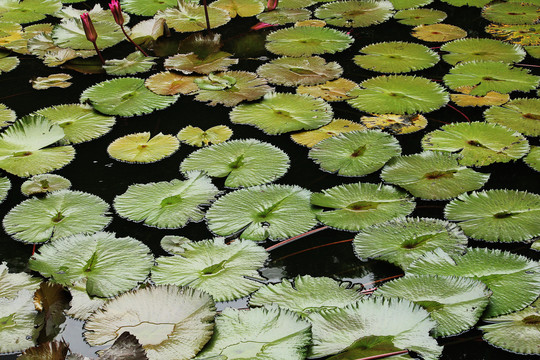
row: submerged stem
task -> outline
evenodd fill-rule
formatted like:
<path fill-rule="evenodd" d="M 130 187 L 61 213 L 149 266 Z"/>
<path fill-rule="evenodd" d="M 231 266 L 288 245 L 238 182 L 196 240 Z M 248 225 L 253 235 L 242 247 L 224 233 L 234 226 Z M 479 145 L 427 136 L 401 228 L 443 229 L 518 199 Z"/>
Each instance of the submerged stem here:
<path fill-rule="evenodd" d="M 266 247 L 266 251 L 270 251 L 301 238 L 318 232 L 324 230 L 328 228 L 328 226 L 323 226 L 318 228 L 317 228 L 296 236 L 289 238 L 267 248 Z"/>

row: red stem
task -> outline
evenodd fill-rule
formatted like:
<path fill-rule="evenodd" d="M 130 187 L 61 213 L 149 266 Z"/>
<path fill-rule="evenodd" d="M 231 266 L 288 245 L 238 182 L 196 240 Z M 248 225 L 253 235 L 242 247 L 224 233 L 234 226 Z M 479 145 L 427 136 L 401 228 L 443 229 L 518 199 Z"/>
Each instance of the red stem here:
<path fill-rule="evenodd" d="M 36 245 L 34 242 L 32 252 L 32 257 L 35 253 L 36 247 Z"/>
<path fill-rule="evenodd" d="M 270 251 L 280 247 L 288 243 L 292 242 L 296 240 L 304 237 L 318 232 L 324 230 L 328 228 L 328 226 L 323 226 L 318 228 L 317 228 L 304 233 L 290 238 L 282 241 L 278 243 L 267 248 L 266 247 L 266 251 Z"/>
<path fill-rule="evenodd" d="M 392 356 L 397 355 L 408 353 L 408 350 L 403 350 L 399 351 L 390 353 L 376 355 L 362 358 L 355 360 L 371 360 L 380 359 Z"/>
<path fill-rule="evenodd" d="M 532 67 L 540 67 L 540 65 L 524 64 L 513 64 L 516 66 Z"/>
<path fill-rule="evenodd" d="M 461 111 L 453 106 L 449 104 L 447 104 L 447 106 L 454 110 L 463 116 L 469 123 L 471 122 L 467 115 L 466 115 Z"/>
<path fill-rule="evenodd" d="M 351 242 L 354 240 L 352 239 L 345 239 L 347 240 L 342 240 L 326 244 L 320 245 L 306 249 L 296 252 L 289 254 L 276 260 L 277 261 L 282 260 L 295 255 L 305 252 L 310 251 L 315 249 L 324 247 L 338 244 L 347 242 Z"/>
<path fill-rule="evenodd" d="M 207 7 L 207 1 L 205 0 L 203 0 L 203 4 L 205 13 L 206 20 L 207 30 L 210 31 L 210 24 L 208 12 Z"/>
<path fill-rule="evenodd" d="M 382 279 L 374 280 L 374 281 L 363 284 L 363 286 L 364 286 L 377 283 L 380 282 L 397 278 L 404 276 L 404 274 L 398 274 L 400 275 L 396 275 L 388 277 Z"/>
<path fill-rule="evenodd" d="M 144 56 L 148 57 L 148 54 L 137 44 L 129 37 L 125 30 L 123 25 L 120 25 L 121 29 L 125 36 L 140 52 L 144 54 Z"/>
<path fill-rule="evenodd" d="M 100 51 L 97 46 L 96 42 L 93 42 L 94 47 L 96 52 L 99 57 L 102 64 L 103 66 L 105 63 L 105 61 Z"/>
<path fill-rule="evenodd" d="M 377 287 L 373 287 L 375 288 L 367 289 L 360 291 L 360 293 L 365 294 L 372 294 L 375 290 L 379 289 Z"/>

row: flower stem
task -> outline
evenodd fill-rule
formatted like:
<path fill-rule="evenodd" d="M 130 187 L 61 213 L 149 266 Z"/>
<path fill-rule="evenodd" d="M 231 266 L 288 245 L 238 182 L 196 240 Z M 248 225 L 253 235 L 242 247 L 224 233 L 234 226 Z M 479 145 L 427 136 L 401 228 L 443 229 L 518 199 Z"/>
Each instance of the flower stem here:
<path fill-rule="evenodd" d="M 380 359 L 388 357 L 397 355 L 404 354 L 408 353 L 408 350 L 400 350 L 402 351 L 391 352 L 393 353 L 380 354 L 372 356 L 362 358 L 356 360 L 371 360 Z"/>
<path fill-rule="evenodd" d="M 105 61 L 100 51 L 97 46 L 97 43 L 95 42 L 93 42 L 94 47 L 96 52 L 99 57 L 100 60 L 103 66 L 105 63 Z"/>
<path fill-rule="evenodd" d="M 290 238 L 282 241 L 278 243 L 267 248 L 266 247 L 266 251 L 270 251 L 301 238 L 326 229 L 329 227 L 327 226 L 324 226 L 317 228 L 304 233 Z"/>
<path fill-rule="evenodd" d="M 144 56 L 148 57 L 148 54 L 137 44 L 132 40 L 126 32 L 123 25 L 120 25 L 121 29 L 125 36 L 140 52 L 144 54 Z"/>
<path fill-rule="evenodd" d="M 203 3 L 205 15 L 206 21 L 207 29 L 209 32 L 211 28 L 210 26 L 210 22 L 207 7 L 207 1 L 205 0 L 203 0 Z"/>

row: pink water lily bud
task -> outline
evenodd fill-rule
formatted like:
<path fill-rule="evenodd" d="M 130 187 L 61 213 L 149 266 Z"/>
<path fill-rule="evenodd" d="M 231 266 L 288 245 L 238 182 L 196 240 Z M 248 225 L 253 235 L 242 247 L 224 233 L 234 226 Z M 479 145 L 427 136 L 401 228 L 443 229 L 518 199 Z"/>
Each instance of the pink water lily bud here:
<path fill-rule="evenodd" d="M 85 33 L 86 37 L 90 42 L 95 43 L 97 39 L 98 36 L 91 19 L 88 13 L 84 13 L 80 15 Z"/>
<path fill-rule="evenodd" d="M 260 22 L 257 24 L 252 26 L 251 29 L 254 30 L 259 30 L 270 27 L 277 26 L 274 24 L 270 24 L 262 22 Z"/>
<path fill-rule="evenodd" d="M 269 11 L 273 10 L 277 7 L 279 0 L 268 0 L 267 4 L 267 8 Z"/>
<path fill-rule="evenodd" d="M 124 19 L 119 1 L 117 0 L 111 0 L 110 4 L 109 2 L 109 7 L 116 23 L 119 25 L 123 25 L 124 23 Z"/>

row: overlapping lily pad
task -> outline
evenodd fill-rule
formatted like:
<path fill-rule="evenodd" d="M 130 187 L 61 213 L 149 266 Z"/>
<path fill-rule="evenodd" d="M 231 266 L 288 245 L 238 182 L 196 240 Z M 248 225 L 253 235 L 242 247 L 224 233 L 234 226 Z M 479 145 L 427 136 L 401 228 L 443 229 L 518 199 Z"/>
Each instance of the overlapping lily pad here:
<path fill-rule="evenodd" d="M 3 104 L 0 104 L 0 128 L 2 128 L 11 125 L 16 119 L 16 113 L 11 109 L 7 107 Z"/>
<path fill-rule="evenodd" d="M 16 299 L 20 291 L 26 291 L 32 294 L 40 287 L 41 280 L 28 274 L 23 272 L 19 273 L 10 273 L 7 265 L 4 261 L 0 265 L 0 298 L 11 299 L 11 300 Z"/>
<path fill-rule="evenodd" d="M 171 28 L 178 32 L 194 32 L 204 30 L 206 29 L 205 10 L 203 6 L 198 4 L 198 2 L 186 1 L 180 1 L 182 2 L 177 2 L 176 7 L 168 7 L 165 9 L 161 10 L 156 14 L 156 18 L 165 20 L 169 28 Z M 215 7 L 207 7 L 210 23 L 210 28 L 216 28 L 225 24 L 230 21 L 229 12 L 225 10 Z"/>
<path fill-rule="evenodd" d="M 439 10 L 424 8 L 419 9 L 413 9 L 401 10 L 396 13 L 394 17 L 398 22 L 402 24 L 414 26 L 421 25 L 429 25 L 438 23 L 446 19 L 447 15 L 445 12 Z"/>
<path fill-rule="evenodd" d="M 260 66 L 257 70 L 258 75 L 266 79 L 273 84 L 289 86 L 308 85 L 316 85 L 339 77 L 343 71 L 342 67 L 337 62 L 331 62 L 327 63 L 322 57 L 314 56 L 310 57 L 283 57 L 272 60 Z"/>
<path fill-rule="evenodd" d="M 218 71 L 226 71 L 230 66 L 238 63 L 238 59 L 230 58 L 231 54 L 223 51 L 219 51 L 210 54 L 205 57 L 202 57 L 192 52 L 185 54 L 177 54 L 166 59 L 164 63 L 166 69 L 180 71 L 186 74 L 196 73 L 207 74 Z"/>
<path fill-rule="evenodd" d="M 539 5 L 526 2 L 507 2 L 505 3 L 496 3 L 485 6 L 482 10 L 482 17 L 483 17 L 492 22 L 503 24 L 534 24 L 538 22 L 540 17 L 539 13 L 540 9 Z"/>
<path fill-rule="evenodd" d="M 265 8 L 263 3 L 258 0 L 216 0 L 209 5 L 212 7 L 216 7 L 220 8 L 229 12 L 229 17 L 233 18 L 237 16 L 244 17 L 250 17 L 259 14 L 264 11 Z"/>
<path fill-rule="evenodd" d="M 393 14 L 393 7 L 392 2 L 384 0 L 380 1 L 370 0 L 365 0 L 361 1 L 355 0 L 344 0 L 346 1 L 333 2 L 320 6 L 315 12 L 316 17 L 325 21 L 329 24 L 340 27 L 366 27 L 384 22 L 391 18 Z"/>
<path fill-rule="evenodd" d="M 412 115 L 381 114 L 374 116 L 361 116 L 361 123 L 369 129 L 374 129 L 385 130 L 396 135 L 399 135 L 413 133 L 424 129 L 428 124 L 427 118 L 421 114 Z"/>
<path fill-rule="evenodd" d="M 533 170 L 540 171 L 540 146 L 531 146 L 531 150 L 527 156 L 523 158 L 526 164 L 530 166 Z"/>
<path fill-rule="evenodd" d="M 21 186 L 21 192 L 25 195 L 29 196 L 30 195 L 47 193 L 52 192 L 59 190 L 68 189 L 71 187 L 71 182 L 67 179 L 59 175 L 53 174 L 39 174 L 41 175 L 36 175 L 25 181 Z"/>
<path fill-rule="evenodd" d="M 340 134 L 355 131 L 362 131 L 366 129 L 363 125 L 344 119 L 335 119 L 328 124 L 317 129 L 313 130 L 296 133 L 291 135 L 291 139 L 297 143 L 308 147 L 312 147 L 321 141 Z"/>
<path fill-rule="evenodd" d="M 122 0 L 122 8 L 127 12 L 138 15 L 147 16 L 151 16 L 155 15 L 158 11 L 173 7 L 177 5 L 177 0 Z"/>
<path fill-rule="evenodd" d="M 183 75 L 171 72 L 160 72 L 149 77 L 145 82 L 145 86 L 153 92 L 160 95 L 190 94 L 200 89 L 194 81 L 194 80 L 200 77 Z"/>
<path fill-rule="evenodd" d="M 149 163 L 158 161 L 173 154 L 179 147 L 179 140 L 174 136 L 166 134 L 157 134 L 151 138 L 148 131 L 143 133 L 137 133 L 124 136 L 115 140 L 108 146 L 107 151 L 111 157 L 117 160 L 133 163 Z"/>
<path fill-rule="evenodd" d="M 232 136 L 233 132 L 230 128 L 224 125 L 220 125 L 214 126 L 206 130 L 189 125 L 181 130 L 177 135 L 178 139 L 186 144 L 199 147 L 203 146 L 207 146 L 210 144 L 216 144 L 221 143 L 228 140 Z"/>
<path fill-rule="evenodd" d="M 525 46 L 530 45 L 528 46 L 540 45 L 540 24 L 532 25 L 517 25 L 495 24 L 490 24 L 485 29 L 485 31 L 495 37 L 508 42 Z"/>
<path fill-rule="evenodd" d="M 3 322 L 0 326 L 0 353 L 11 353 L 21 351 L 34 345 L 39 333 L 39 329 L 36 325 L 36 317 L 37 313 L 33 301 L 34 291 L 24 290 L 20 290 L 14 298 L 0 297 L 0 318 Z"/>
<path fill-rule="evenodd" d="M 411 35 L 421 40 L 429 42 L 445 42 L 458 39 L 463 38 L 467 36 L 467 32 L 460 27 L 448 24 L 431 24 L 427 25 L 421 25 L 417 26 L 412 30 Z"/>
<path fill-rule="evenodd" d="M 433 0 L 390 0 L 394 8 L 394 9 L 398 10 L 405 9 L 415 9 L 419 7 L 427 5 L 433 2 Z"/>
<path fill-rule="evenodd" d="M 449 53 L 442 56 L 443 60 L 450 64 L 454 65 L 460 62 L 475 61 L 499 61 L 507 63 L 514 63 L 525 59 L 526 53 L 522 47 L 518 45 L 506 43 L 495 39 L 479 38 L 467 38 L 449 42 L 441 46 L 441 50 Z"/>
<path fill-rule="evenodd" d="M 307 21 L 311 16 L 311 11 L 303 8 L 293 9 L 277 8 L 274 10 L 269 12 L 264 12 L 256 16 L 260 22 L 268 24 L 283 25 L 294 23 L 301 21 Z"/>
<path fill-rule="evenodd" d="M 58 24 L 54 28 L 52 32 L 52 38 L 55 45 L 64 48 L 69 48 L 75 50 L 94 50 L 93 43 L 87 40 L 81 19 L 78 17 L 65 18 Z M 96 42 L 99 49 L 103 49 L 111 47 L 123 40 L 124 36 L 119 26 L 113 20 L 112 16 L 107 20 L 94 20 L 93 23 L 95 30 L 98 35 Z"/>
<path fill-rule="evenodd" d="M 2 53 L 4 52 L 0 53 L 0 74 L 9 72 L 13 70 L 19 65 L 20 61 L 18 57 L 14 56 L 7 56 L 8 53 Z"/>
<path fill-rule="evenodd" d="M 310 95 L 314 97 L 318 97 L 330 102 L 335 101 L 341 101 L 352 98 L 348 94 L 349 91 L 358 86 L 355 82 L 344 78 L 338 78 L 338 79 L 330 81 L 325 82 L 325 83 L 313 86 L 304 86 L 302 85 L 297 88 L 297 94 L 303 94 Z"/>
<path fill-rule="evenodd" d="M 499 124 L 529 136 L 540 136 L 540 99 L 536 98 L 518 98 L 504 104 L 505 105 L 491 107 L 484 112 L 484 117 L 487 122 Z"/>
<path fill-rule="evenodd" d="M 23 24 L 38 21 L 44 19 L 48 15 L 52 14 L 60 10 L 62 6 L 61 0 L 6 0 L 0 6 L 0 20 L 3 21 L 12 22 L 11 21 Z"/>
<path fill-rule="evenodd" d="M 103 67 L 107 73 L 106 74 L 119 76 L 122 75 L 134 74 L 142 72 L 147 72 L 156 64 L 154 60 L 157 59 L 156 57 L 146 56 L 139 51 L 137 51 L 128 55 L 122 59 L 113 59 L 107 60 Z"/>

